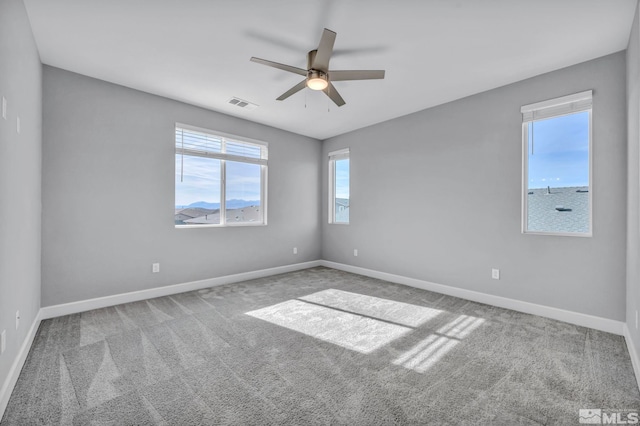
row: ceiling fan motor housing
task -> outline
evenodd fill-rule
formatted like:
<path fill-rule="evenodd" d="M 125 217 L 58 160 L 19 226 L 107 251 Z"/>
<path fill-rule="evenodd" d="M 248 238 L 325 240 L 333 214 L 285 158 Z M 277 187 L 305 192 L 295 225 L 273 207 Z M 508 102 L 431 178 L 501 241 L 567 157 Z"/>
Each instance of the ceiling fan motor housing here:
<path fill-rule="evenodd" d="M 324 90 L 328 85 L 328 77 L 326 71 L 313 68 L 313 64 L 318 50 L 313 50 L 308 53 L 307 72 L 307 87 L 313 90 Z"/>
<path fill-rule="evenodd" d="M 307 69 L 310 70 L 314 68 L 313 66 L 317 52 L 317 48 L 313 50 L 309 51 L 307 57 Z M 324 71 L 326 74 L 327 70 L 320 70 L 318 71 Z"/>

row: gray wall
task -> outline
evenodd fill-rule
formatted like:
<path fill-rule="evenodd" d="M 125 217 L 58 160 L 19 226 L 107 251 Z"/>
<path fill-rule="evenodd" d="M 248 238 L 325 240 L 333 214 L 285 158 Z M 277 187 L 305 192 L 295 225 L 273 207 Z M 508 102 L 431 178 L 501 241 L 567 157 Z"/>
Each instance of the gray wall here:
<path fill-rule="evenodd" d="M 54 68 L 45 66 L 43 80 L 43 135 L 43 231 L 42 266 L 43 282 L 42 305 L 46 306 L 251 271 L 319 259 L 321 234 L 319 188 L 321 143 L 316 140 Z M 176 122 L 188 124 L 269 142 L 268 199 L 268 226 L 194 229 L 174 229 L 174 127 Z M 152 262 L 161 263 L 161 273 L 151 274 Z M 291 254 L 293 246 L 298 247 L 298 255 Z"/>
<path fill-rule="evenodd" d="M 639 304 L 640 288 L 640 237 L 639 233 L 640 211 L 639 197 L 640 193 L 640 69 L 640 35 L 639 24 L 640 12 L 637 7 L 627 51 L 627 114 L 628 147 L 628 191 L 627 244 L 627 285 L 626 322 L 636 351 L 640 352 L 640 334 L 636 326 L 636 313 L 640 308 Z"/>
<path fill-rule="evenodd" d="M 625 52 L 618 53 L 543 75 L 329 139 L 323 146 L 323 238 L 322 255 L 324 259 L 418 279 L 622 321 L 625 313 L 626 182 Z M 594 89 L 593 148 L 593 238 L 528 235 L 521 234 L 521 106 L 582 91 Z M 345 147 L 351 148 L 351 222 L 349 226 L 327 224 L 327 152 Z M 501 269 L 500 281 L 491 280 L 491 267 Z M 359 257 L 353 257 L 353 248 L 359 249 Z"/>
<path fill-rule="evenodd" d="M 7 330 L 7 350 L 0 358 L 0 388 L 4 382 L 31 325 L 40 307 L 41 198 L 41 180 L 42 90 L 41 79 L 42 69 L 26 12 L 22 0 L 1 0 L 0 5 L 0 95 L 7 99 L 8 113 L 6 121 L 0 117 L 0 331 Z M 20 309 L 21 321 L 19 329 L 15 329 L 15 311 Z M 21 133 L 17 133 L 16 122 L 18 115 L 21 120 Z"/>

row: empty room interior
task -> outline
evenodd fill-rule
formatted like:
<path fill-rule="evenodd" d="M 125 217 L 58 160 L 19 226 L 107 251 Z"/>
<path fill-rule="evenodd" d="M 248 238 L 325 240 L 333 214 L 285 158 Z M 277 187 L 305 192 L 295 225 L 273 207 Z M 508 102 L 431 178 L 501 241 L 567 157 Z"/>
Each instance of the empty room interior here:
<path fill-rule="evenodd" d="M 0 0 L 0 421 L 1 425 L 437 424 L 635 424 L 640 422 L 640 17 L 638 0 L 336 1 Z"/>

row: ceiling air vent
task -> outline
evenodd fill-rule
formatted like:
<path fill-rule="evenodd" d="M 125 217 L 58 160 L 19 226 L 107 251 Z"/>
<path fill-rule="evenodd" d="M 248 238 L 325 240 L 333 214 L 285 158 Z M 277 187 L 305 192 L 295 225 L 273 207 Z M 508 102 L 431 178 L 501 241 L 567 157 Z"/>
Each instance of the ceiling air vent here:
<path fill-rule="evenodd" d="M 246 110 L 252 110 L 257 109 L 258 105 L 245 100 L 243 100 L 239 98 L 233 97 L 227 102 L 230 104 L 242 108 Z"/>

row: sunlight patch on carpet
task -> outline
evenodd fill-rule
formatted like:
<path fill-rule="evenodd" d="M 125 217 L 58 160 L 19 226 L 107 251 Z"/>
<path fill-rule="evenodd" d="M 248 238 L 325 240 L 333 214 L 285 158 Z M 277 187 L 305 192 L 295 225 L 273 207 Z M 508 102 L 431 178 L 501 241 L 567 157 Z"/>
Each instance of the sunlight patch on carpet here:
<path fill-rule="evenodd" d="M 327 289 L 298 299 L 303 300 L 333 308 L 383 320 L 410 327 L 416 327 L 420 326 L 439 315 L 442 311 L 441 310 L 365 295 L 334 289 Z"/>
<path fill-rule="evenodd" d="M 307 335 L 324 341 L 366 354 L 371 352 L 410 332 L 412 328 L 407 327 L 323 306 L 298 300 L 290 300 L 245 314 Z"/>
<path fill-rule="evenodd" d="M 426 371 L 434 365 L 456 346 L 466 337 L 485 322 L 485 319 L 465 315 L 461 315 L 454 320 L 448 323 L 420 342 L 396 359 L 393 363 L 413 370 L 422 373 Z"/>

